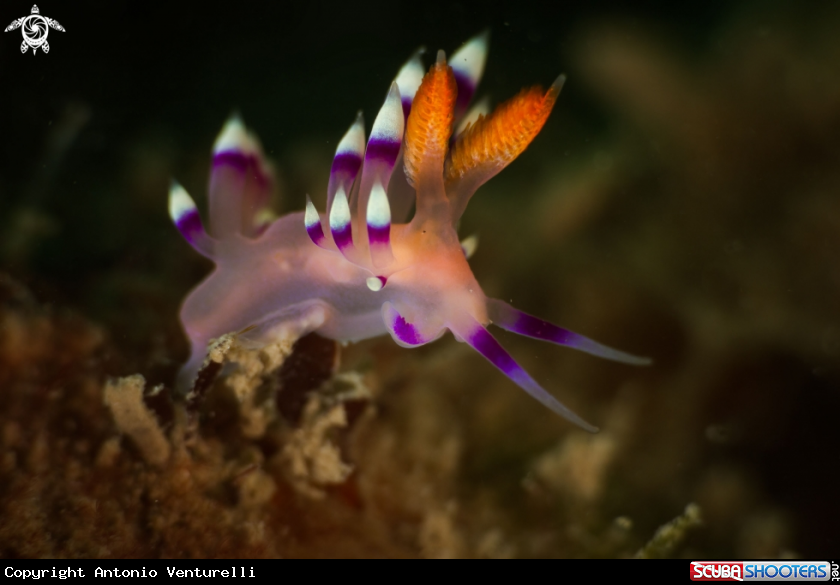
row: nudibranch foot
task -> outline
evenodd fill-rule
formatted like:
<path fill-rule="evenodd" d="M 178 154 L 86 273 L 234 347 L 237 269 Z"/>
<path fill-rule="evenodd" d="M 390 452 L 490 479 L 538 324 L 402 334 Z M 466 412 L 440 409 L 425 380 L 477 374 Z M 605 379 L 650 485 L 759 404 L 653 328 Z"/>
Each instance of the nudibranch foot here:
<path fill-rule="evenodd" d="M 330 316 L 331 310 L 330 306 L 322 301 L 313 299 L 285 307 L 267 315 L 236 335 L 241 345 L 257 347 L 264 345 L 275 338 L 296 339 L 320 328 L 326 323 Z"/>

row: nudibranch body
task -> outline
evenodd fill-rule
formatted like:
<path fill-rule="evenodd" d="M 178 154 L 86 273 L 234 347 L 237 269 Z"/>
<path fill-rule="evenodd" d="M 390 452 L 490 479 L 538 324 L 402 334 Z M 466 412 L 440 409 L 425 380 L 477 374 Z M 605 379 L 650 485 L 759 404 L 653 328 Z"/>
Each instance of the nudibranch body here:
<path fill-rule="evenodd" d="M 325 217 L 321 216 L 307 196 L 306 211 L 290 214 L 269 223 L 265 218 L 273 177 L 256 140 L 235 116 L 227 122 L 214 146 L 209 195 L 209 233 L 204 230 L 197 208 L 185 190 L 174 182 L 170 194 L 170 213 L 179 230 L 195 249 L 215 262 L 217 268 L 186 298 L 180 316 L 192 346 L 192 355 L 179 374 L 179 389 L 188 391 L 203 361 L 209 341 L 231 331 L 257 346 L 286 335 L 296 337 L 311 332 L 346 343 L 389 333 L 400 346 L 415 347 L 437 339 L 448 330 L 473 347 L 514 382 L 553 411 L 589 431 L 597 430 L 556 400 L 526 373 L 485 328 L 491 323 L 508 330 L 630 364 L 646 364 L 648 360 L 614 350 L 513 308 L 503 301 L 486 298 L 467 261 L 475 242 L 460 242 L 455 228 L 473 193 L 523 152 L 545 123 L 564 82 L 562 75 L 546 92 L 538 87 L 523 91 L 488 115 L 483 104 L 465 111 L 483 71 L 487 47 L 486 34 L 467 42 L 447 63 L 443 51 L 425 76 L 419 51 L 399 70 L 365 144 L 363 119 L 360 114 L 339 143 L 331 169 Z"/>

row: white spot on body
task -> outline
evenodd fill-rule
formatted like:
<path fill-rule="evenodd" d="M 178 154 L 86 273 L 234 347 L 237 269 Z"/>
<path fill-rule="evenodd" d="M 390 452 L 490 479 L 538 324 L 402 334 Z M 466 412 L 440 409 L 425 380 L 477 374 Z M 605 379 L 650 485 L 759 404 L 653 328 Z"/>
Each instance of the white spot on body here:
<path fill-rule="evenodd" d="M 367 286 L 371 291 L 376 292 L 382 289 L 383 285 L 380 279 L 375 276 L 367 278 L 366 282 Z"/>

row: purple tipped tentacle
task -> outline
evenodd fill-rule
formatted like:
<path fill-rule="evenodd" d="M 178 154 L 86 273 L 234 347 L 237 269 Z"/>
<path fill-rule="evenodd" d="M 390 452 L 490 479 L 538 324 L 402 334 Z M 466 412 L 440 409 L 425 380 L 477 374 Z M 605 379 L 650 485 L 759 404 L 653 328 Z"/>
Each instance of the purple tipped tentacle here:
<path fill-rule="evenodd" d="M 352 224 L 350 210 L 348 200 L 343 188 L 339 188 L 335 196 L 329 216 L 330 229 L 334 242 L 345 257 L 350 258 L 354 249 L 352 230 Z"/>
<path fill-rule="evenodd" d="M 169 198 L 169 210 L 170 216 L 180 233 L 194 249 L 207 258 L 212 259 L 215 242 L 206 232 L 203 227 L 199 212 L 193 200 L 182 186 L 173 180 L 170 187 Z"/>
<path fill-rule="evenodd" d="M 372 262 L 375 268 L 383 268 L 390 264 L 394 259 L 390 241 L 391 219 L 389 202 L 386 192 L 381 183 L 377 182 L 373 186 L 368 202 L 366 214 L 367 230 Z"/>
<path fill-rule="evenodd" d="M 401 103 L 399 89 L 396 83 L 392 83 L 385 101 L 374 122 L 366 149 L 359 190 L 356 195 L 358 201 L 351 201 L 351 209 L 357 209 L 360 217 L 364 217 L 367 209 L 371 190 L 376 182 L 383 185 L 386 189 L 396 162 L 400 154 L 405 124 Z"/>
<path fill-rule="evenodd" d="M 494 324 L 506 330 L 522 335 L 570 347 L 605 359 L 639 366 L 650 365 L 653 361 L 649 358 L 636 356 L 610 348 L 569 330 L 557 326 L 541 319 L 518 310 L 503 301 L 496 299 L 488 299 L 487 306 L 488 314 Z"/>
<path fill-rule="evenodd" d="M 485 31 L 469 40 L 453 54 L 449 62 L 456 81 L 458 92 L 455 111 L 456 120 L 466 111 L 484 72 L 489 44 L 489 31 Z"/>
<path fill-rule="evenodd" d="M 234 115 L 226 123 L 214 144 L 209 194 L 210 208 L 210 228 L 215 237 L 222 239 L 233 233 L 240 233 L 249 237 L 255 237 L 260 230 L 258 216 L 267 209 L 273 185 L 273 178 L 270 166 L 263 158 L 259 142 L 253 134 L 249 133 L 238 116 Z"/>
<path fill-rule="evenodd" d="M 335 195 L 339 189 L 343 189 L 345 194 L 350 193 L 354 182 L 362 164 L 365 148 L 364 119 L 360 110 L 354 122 L 339 142 L 331 168 L 327 197 L 327 213 L 330 213 Z"/>
<path fill-rule="evenodd" d="M 403 170 L 403 157 L 401 149 L 394 166 L 400 170 L 391 176 L 390 181 L 385 185 L 390 203 L 392 219 L 397 223 L 407 223 L 416 198 L 415 190 L 408 182 Z M 407 120 L 415 94 L 422 81 L 425 71 L 421 56 L 425 51 L 425 47 L 420 47 L 402 67 L 394 81 L 398 84 L 404 117 Z"/>
<path fill-rule="evenodd" d="M 598 428 L 588 423 L 560 402 L 545 390 L 528 374 L 481 324 L 470 317 L 459 326 L 449 326 L 457 336 L 471 346 L 521 388 L 552 411 L 589 432 L 597 432 Z"/>
<path fill-rule="evenodd" d="M 415 94 L 421 83 L 425 72 L 421 56 L 425 51 L 425 47 L 420 47 L 401 68 L 394 81 L 398 86 L 400 93 L 403 112 L 407 120 Z"/>
<path fill-rule="evenodd" d="M 306 204 L 304 220 L 306 231 L 313 243 L 322 248 L 327 249 L 331 249 L 324 233 L 320 215 L 311 200 L 308 194 L 306 196 Z"/>

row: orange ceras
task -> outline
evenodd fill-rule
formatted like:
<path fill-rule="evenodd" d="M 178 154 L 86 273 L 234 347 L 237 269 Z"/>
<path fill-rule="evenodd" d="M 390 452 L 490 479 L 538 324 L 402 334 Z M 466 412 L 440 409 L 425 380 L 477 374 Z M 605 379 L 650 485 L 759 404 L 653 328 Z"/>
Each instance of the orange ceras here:
<path fill-rule="evenodd" d="M 545 91 L 539 86 L 523 90 L 518 95 L 498 106 L 489 117 L 481 116 L 459 136 L 452 150 L 450 162 L 446 174 L 447 181 L 459 178 L 468 172 L 479 167 L 491 168 L 495 167 L 502 168 L 521 154 L 540 131 L 548 118 L 559 93 L 558 82 Z"/>
<path fill-rule="evenodd" d="M 457 85 L 452 71 L 441 54 L 435 64 L 424 77 L 412 104 L 411 114 L 407 121 L 405 135 L 405 168 L 408 181 L 413 186 L 423 167 L 440 173 L 448 148 L 448 144 L 452 131 L 454 108 L 457 95 Z"/>

